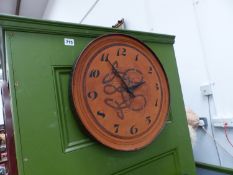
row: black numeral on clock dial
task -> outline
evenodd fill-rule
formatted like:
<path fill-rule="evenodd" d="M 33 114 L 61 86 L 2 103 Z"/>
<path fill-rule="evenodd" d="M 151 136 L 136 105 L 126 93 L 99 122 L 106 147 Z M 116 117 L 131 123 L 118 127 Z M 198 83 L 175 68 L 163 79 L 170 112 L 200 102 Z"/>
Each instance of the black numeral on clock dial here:
<path fill-rule="evenodd" d="M 136 126 L 134 124 L 130 129 L 130 134 L 135 135 L 137 132 L 138 134 L 138 128 L 134 127 Z"/>
<path fill-rule="evenodd" d="M 87 95 L 88 97 L 89 98 L 93 100 L 95 100 L 96 99 L 98 95 L 96 91 L 90 91 L 90 93 L 89 91 Z"/>
<path fill-rule="evenodd" d="M 158 98 L 157 98 L 155 103 L 155 107 L 159 106 L 158 105 Z"/>
<path fill-rule="evenodd" d="M 156 90 L 159 90 L 159 83 L 156 83 L 155 88 L 156 86 Z"/>
<path fill-rule="evenodd" d="M 95 78 L 99 77 L 100 73 L 100 71 L 96 69 L 93 70 L 92 69 L 89 75 L 90 78 Z"/>
<path fill-rule="evenodd" d="M 115 128 L 114 133 L 118 133 L 119 131 L 119 126 L 121 125 L 117 124 L 114 124 L 114 130 Z"/>
<path fill-rule="evenodd" d="M 106 116 L 104 112 L 98 111 L 97 110 L 97 115 L 102 116 L 100 117 L 105 118 Z"/>
<path fill-rule="evenodd" d="M 126 49 L 124 48 L 119 48 L 117 51 L 117 56 L 126 56 Z"/>
<path fill-rule="evenodd" d="M 146 121 L 149 125 L 152 121 L 151 120 L 151 116 L 147 116 L 146 119 Z"/>
<path fill-rule="evenodd" d="M 103 53 L 101 57 L 101 62 L 107 62 L 108 60 L 108 58 L 109 54 L 107 54 Z"/>
<path fill-rule="evenodd" d="M 153 69 L 151 68 L 153 67 L 149 66 L 148 73 L 151 74 L 152 74 Z"/>

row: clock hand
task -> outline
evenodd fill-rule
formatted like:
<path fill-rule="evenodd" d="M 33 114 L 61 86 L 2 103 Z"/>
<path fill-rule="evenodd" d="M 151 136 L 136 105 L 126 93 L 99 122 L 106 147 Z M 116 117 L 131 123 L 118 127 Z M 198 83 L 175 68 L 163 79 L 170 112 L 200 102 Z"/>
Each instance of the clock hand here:
<path fill-rule="evenodd" d="M 135 97 L 135 96 L 132 90 L 130 89 L 129 88 L 127 84 L 124 80 L 124 79 L 119 73 L 119 72 L 111 62 L 107 59 L 107 60 L 111 66 L 113 70 L 113 71 L 115 74 L 115 75 L 119 77 L 123 83 L 125 87 L 127 92 L 132 96 Z"/>
<path fill-rule="evenodd" d="M 132 91 L 140 86 L 146 82 L 144 81 L 142 81 L 129 87 L 130 90 Z"/>

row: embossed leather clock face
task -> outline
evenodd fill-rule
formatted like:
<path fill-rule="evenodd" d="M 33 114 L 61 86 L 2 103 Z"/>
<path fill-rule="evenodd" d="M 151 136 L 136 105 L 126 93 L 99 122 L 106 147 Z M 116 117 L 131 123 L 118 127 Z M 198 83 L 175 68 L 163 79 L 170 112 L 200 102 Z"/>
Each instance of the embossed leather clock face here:
<path fill-rule="evenodd" d="M 140 149 L 151 143 L 161 130 L 165 124 L 168 113 L 169 105 L 169 90 L 167 78 L 161 64 L 155 54 L 146 46 L 141 42 L 136 39 L 126 35 L 118 34 L 111 34 L 96 39 L 87 46 L 78 58 L 73 71 L 72 80 L 72 97 L 77 114 L 88 131 L 99 141 L 103 144 L 114 149 L 127 151 Z"/>

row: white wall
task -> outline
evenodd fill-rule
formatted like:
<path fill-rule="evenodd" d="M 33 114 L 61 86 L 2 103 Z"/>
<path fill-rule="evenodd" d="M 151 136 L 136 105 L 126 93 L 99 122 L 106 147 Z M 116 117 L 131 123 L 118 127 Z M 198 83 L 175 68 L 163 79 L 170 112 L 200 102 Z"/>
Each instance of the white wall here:
<path fill-rule="evenodd" d="M 231 69 L 233 62 L 233 52 L 230 50 L 233 50 L 233 25 L 232 21 L 233 17 L 233 1 L 227 0 L 199 0 L 194 7 L 197 20 L 197 26 L 199 27 L 204 58 L 209 79 L 209 81 L 214 83 L 213 90 L 213 98 L 210 99 L 211 115 L 214 119 L 216 117 L 229 118 L 227 117 L 233 118 L 233 92 L 230 91 L 233 89 L 233 82 L 230 81 L 233 79 L 233 69 Z M 209 144 L 213 145 L 213 141 L 209 138 L 206 138 L 202 133 L 198 132 L 198 145 L 195 149 L 195 157 L 199 160 L 233 168 L 233 149 L 227 141 L 224 132 L 223 128 L 214 128 L 214 132 L 216 140 L 222 144 L 226 148 L 227 152 L 223 150 L 219 145 L 218 148 L 220 157 L 217 162 L 212 159 L 212 157 L 204 156 L 209 149 L 203 142 Z M 233 142 L 233 136 L 232 129 L 228 130 L 230 140 Z M 228 156 L 230 152 L 232 156 Z"/>
<path fill-rule="evenodd" d="M 201 0 L 198 6 L 197 11 L 202 38 L 206 55 L 206 60 L 208 64 L 208 67 L 212 81 L 215 83 L 214 88 L 214 92 L 215 102 L 217 110 L 217 115 L 226 116 L 231 116 L 233 119 L 233 99 L 232 101 L 233 95 L 231 91 L 233 88 L 233 84 L 231 81 L 233 78 L 232 64 L 233 62 L 233 51 L 232 53 L 233 45 L 233 22 L 232 24 L 233 16 L 233 1 L 229 0 Z"/>
<path fill-rule="evenodd" d="M 231 69 L 233 53 L 233 42 L 233 25 L 232 21 L 233 15 L 233 1 L 229 0 L 191 0 L 129 0 L 72 0 L 68 1 L 56 0 L 50 0 L 44 15 L 44 19 L 58 20 L 79 23 L 110 27 L 123 17 L 125 20 L 127 29 L 169 34 L 176 35 L 175 50 L 184 99 L 186 107 L 190 108 L 194 111 L 201 117 L 207 117 L 209 123 L 208 132 L 211 133 L 210 120 L 210 112 L 212 117 L 217 116 L 232 115 L 233 111 L 233 94 L 230 89 L 233 89 L 233 69 Z M 233 166 L 233 158 L 219 147 L 218 148 L 220 156 L 220 163 L 214 143 L 200 128 L 197 135 L 197 142 L 194 148 L 194 154 L 197 161 L 226 166 L 232 168 Z M 215 84 L 213 88 L 214 96 L 210 98 L 210 109 L 209 111 L 208 98 L 201 95 L 200 90 L 200 85 L 209 83 L 214 82 Z M 216 139 L 220 141 L 232 155 L 233 150 L 227 142 L 222 129 L 214 129 Z M 233 132 L 229 137 L 233 139 Z"/>

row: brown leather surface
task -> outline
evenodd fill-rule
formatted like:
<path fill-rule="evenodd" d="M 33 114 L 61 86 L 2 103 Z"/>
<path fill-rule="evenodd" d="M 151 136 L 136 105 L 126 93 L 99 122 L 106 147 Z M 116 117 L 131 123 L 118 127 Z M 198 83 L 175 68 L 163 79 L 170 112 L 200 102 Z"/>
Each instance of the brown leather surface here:
<path fill-rule="evenodd" d="M 126 35 L 118 34 L 112 34 L 100 37 L 89 44 L 80 55 L 74 67 L 72 78 L 72 98 L 78 116 L 88 131 L 100 142 L 105 145 L 114 149 L 126 151 L 136 150 L 144 147 L 153 141 L 163 127 L 167 118 L 169 106 L 169 91 L 168 82 L 164 71 L 156 55 L 146 46 L 141 42 L 136 39 Z"/>

